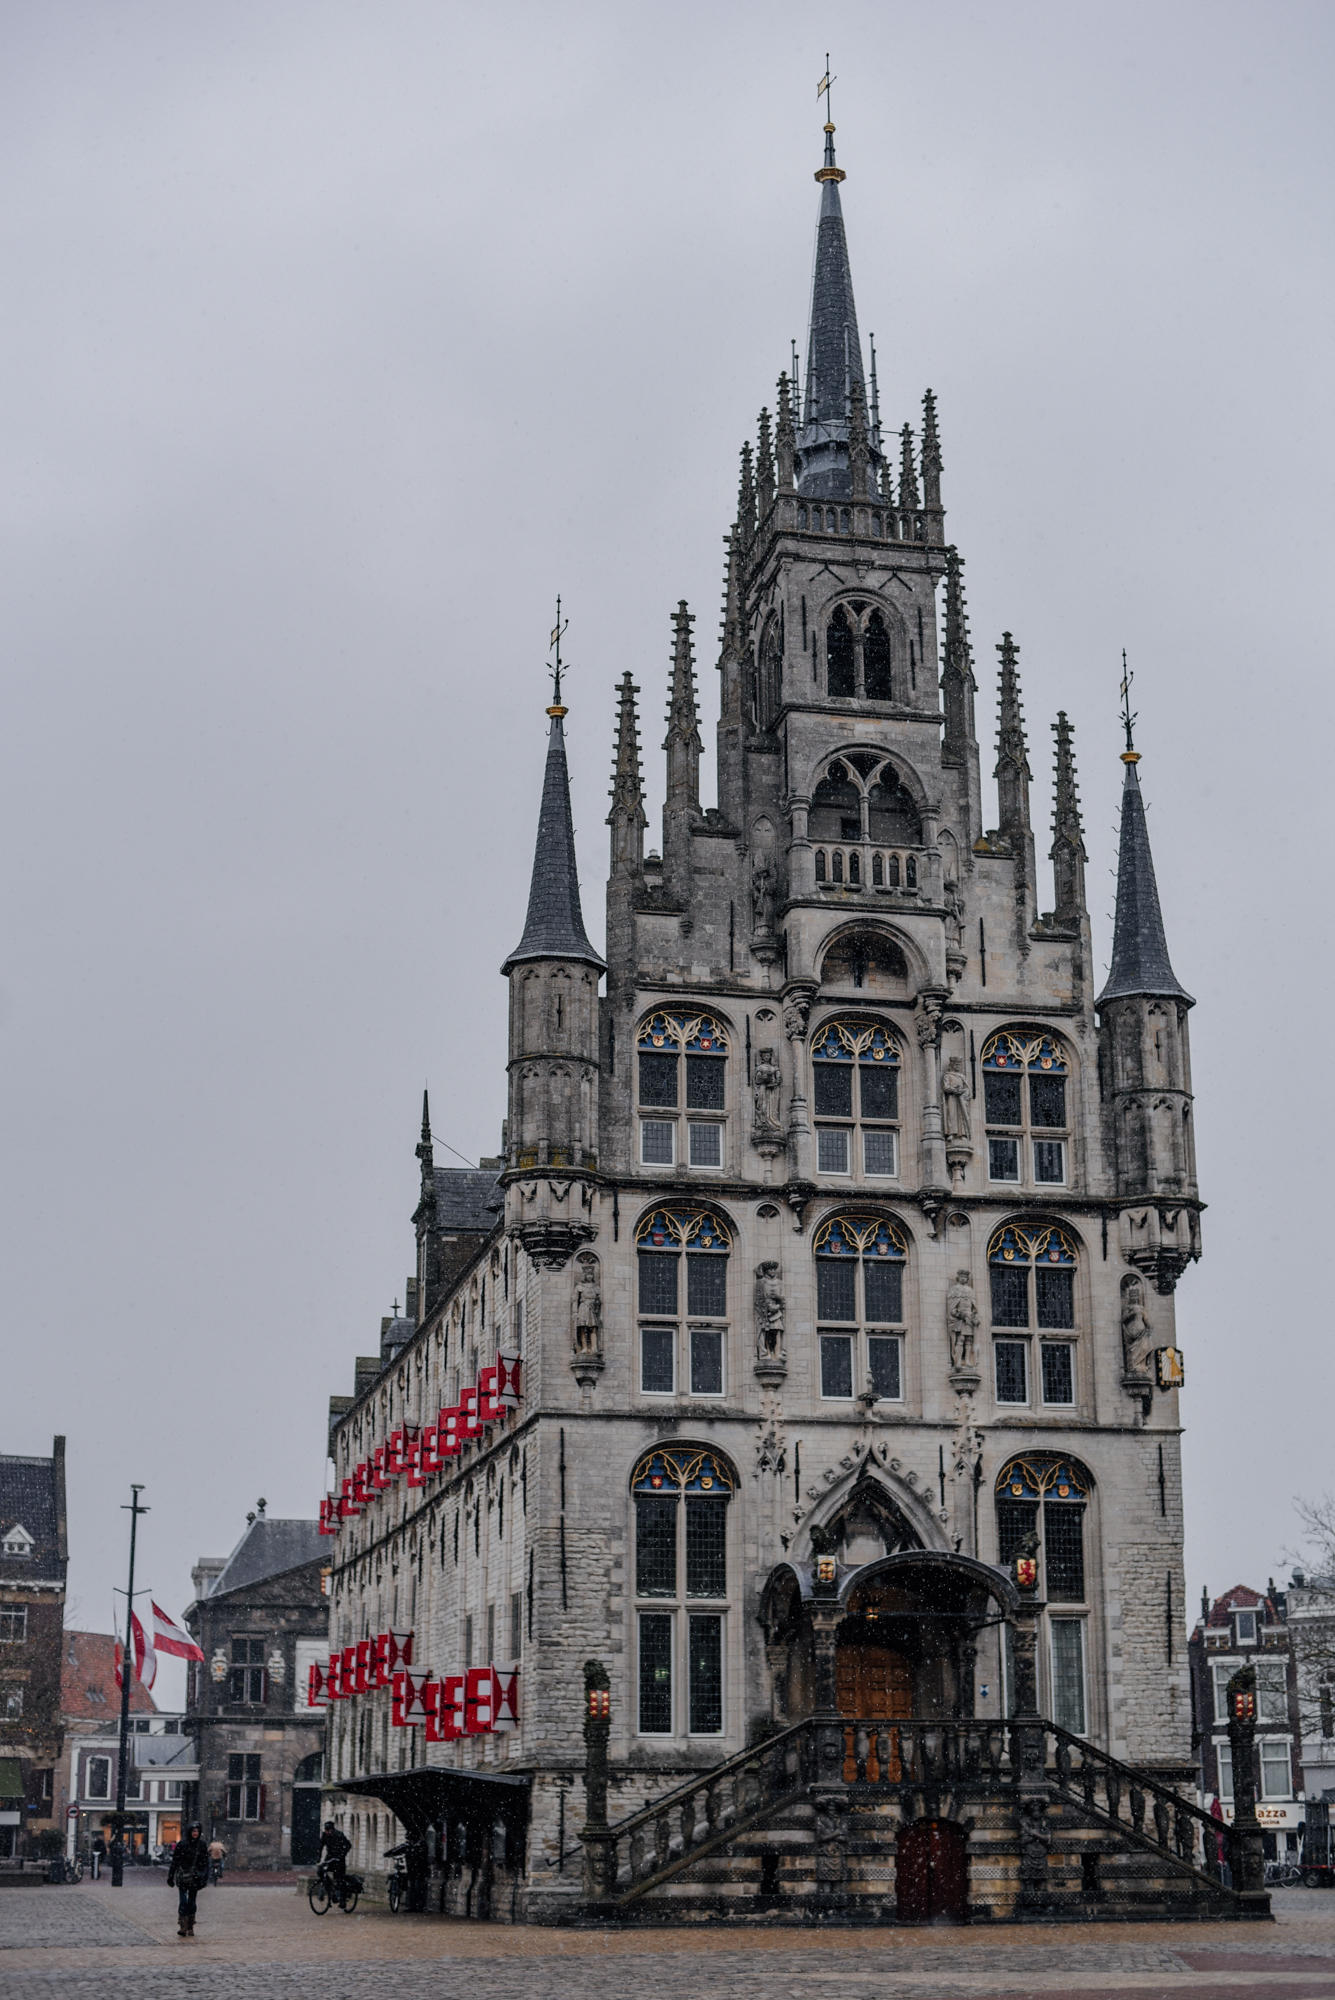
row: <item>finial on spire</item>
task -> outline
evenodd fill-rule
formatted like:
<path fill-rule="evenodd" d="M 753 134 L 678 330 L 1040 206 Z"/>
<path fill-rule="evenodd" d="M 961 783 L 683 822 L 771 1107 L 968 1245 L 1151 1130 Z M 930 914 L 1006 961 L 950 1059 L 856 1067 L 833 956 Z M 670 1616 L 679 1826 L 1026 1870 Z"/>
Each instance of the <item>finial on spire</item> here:
<path fill-rule="evenodd" d="M 954 544 L 946 548 L 945 628 L 941 682 L 945 719 L 942 747 L 943 762 L 955 765 L 963 764 L 974 734 L 973 694 L 976 690 L 962 572 L 963 562 Z"/>
<path fill-rule="evenodd" d="M 792 397 L 792 415 L 795 428 L 799 428 L 802 421 L 798 344 L 794 338 L 791 342 L 791 363 L 790 378 Z"/>
<path fill-rule="evenodd" d="M 940 477 L 942 465 L 935 396 L 929 387 L 924 393 L 922 436 L 920 459 L 923 483 L 924 506 L 933 509 L 940 508 Z"/>
<path fill-rule="evenodd" d="M 905 510 L 916 510 L 920 504 L 917 474 L 914 457 L 914 444 L 911 426 L 906 423 L 901 429 L 901 460 L 899 494 L 899 507 Z"/>
<path fill-rule="evenodd" d="M 428 1088 L 424 1086 L 422 1107 L 421 1138 L 424 1145 L 429 1145 L 431 1141 L 431 1133 Z"/>
<path fill-rule="evenodd" d="M 1086 860 L 1071 727 L 1066 711 L 1059 711 L 1056 721 L 1051 725 L 1056 739 L 1053 802 L 1053 838 L 1050 855 L 1054 868 L 1056 914 L 1059 920 L 1072 923 L 1084 912 L 1084 868 Z"/>
<path fill-rule="evenodd" d="M 763 523 L 773 503 L 775 488 L 775 466 L 770 411 L 763 407 L 758 419 L 758 447 L 756 467 L 756 480 L 758 520 Z"/>
<path fill-rule="evenodd" d="M 871 444 L 876 451 L 880 451 L 882 441 L 874 332 L 869 337 L 870 359 L 870 390 Z"/>
<path fill-rule="evenodd" d="M 1138 763 L 1141 754 L 1135 750 L 1133 738 L 1133 727 L 1138 715 L 1130 708 L 1130 688 L 1135 675 L 1128 669 L 1126 652 L 1123 648 L 1122 655 L 1123 675 L 1120 688 L 1122 706 L 1121 715 L 1126 741 L 1126 748 L 1122 755 L 1122 762 L 1129 764 Z"/>
<path fill-rule="evenodd" d="M 739 484 L 738 513 L 738 527 L 743 548 L 747 548 L 754 538 L 756 530 L 755 491 L 751 445 L 749 440 L 742 445 Z"/>
<path fill-rule="evenodd" d="M 1017 662 L 1019 650 L 1010 632 L 1006 632 L 996 649 L 1000 656 L 998 711 L 998 759 L 995 772 L 998 788 L 1000 832 L 1010 837 L 1029 831 L 1028 785 L 1031 775 L 1028 758 Z"/>
<path fill-rule="evenodd" d="M 823 166 L 814 175 L 817 182 L 842 182 L 847 176 L 835 163 L 834 142 L 835 127 L 831 117 L 832 107 L 831 87 L 834 80 L 830 73 L 829 56 L 827 51 L 825 72 L 818 85 L 818 98 L 826 96 L 825 150 Z"/>
<path fill-rule="evenodd" d="M 556 619 L 549 641 L 549 648 L 555 655 L 548 671 L 553 681 L 553 702 L 547 709 L 548 715 L 558 720 L 562 720 L 568 711 L 562 701 L 561 679 L 563 668 L 560 650 L 561 640 L 568 625 L 568 619 L 563 622 L 561 615 L 561 599 L 558 592 L 556 603 Z"/>

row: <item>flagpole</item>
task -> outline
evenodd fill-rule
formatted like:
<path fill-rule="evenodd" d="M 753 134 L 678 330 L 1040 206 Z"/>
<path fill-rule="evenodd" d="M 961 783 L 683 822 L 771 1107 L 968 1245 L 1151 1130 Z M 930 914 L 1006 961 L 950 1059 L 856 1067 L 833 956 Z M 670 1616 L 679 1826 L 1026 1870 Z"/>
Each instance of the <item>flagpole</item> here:
<path fill-rule="evenodd" d="M 127 1791 L 129 1722 L 131 1683 L 134 1670 L 133 1625 L 134 1576 L 137 1526 L 138 1516 L 150 1510 L 138 1504 L 143 1485 L 132 1483 L 132 1502 L 121 1510 L 132 1512 L 125 1634 L 121 1671 L 121 1705 L 117 1789 L 111 1880 L 114 1887 L 123 1887 L 125 1844 L 125 1811 Z"/>

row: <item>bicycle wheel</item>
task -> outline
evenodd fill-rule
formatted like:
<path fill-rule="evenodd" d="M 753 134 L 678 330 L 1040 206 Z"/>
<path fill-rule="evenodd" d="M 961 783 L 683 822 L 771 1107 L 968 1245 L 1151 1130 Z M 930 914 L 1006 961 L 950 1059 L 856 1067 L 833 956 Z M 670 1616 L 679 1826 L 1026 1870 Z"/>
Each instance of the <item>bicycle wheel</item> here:
<path fill-rule="evenodd" d="M 350 1915 L 356 1911 L 360 1891 L 354 1887 L 348 1887 L 345 1891 L 342 1903 L 342 1907 L 345 1913 Z"/>
<path fill-rule="evenodd" d="M 391 1913 L 397 1914 L 401 1906 L 402 1896 L 402 1886 L 398 1877 L 395 1875 L 390 1877 L 387 1890 L 389 1906 Z"/>
<path fill-rule="evenodd" d="M 328 1885 L 323 1878 L 317 1877 L 310 1882 L 308 1890 L 308 1901 L 314 1914 L 325 1914 L 330 1906 L 330 1894 Z"/>

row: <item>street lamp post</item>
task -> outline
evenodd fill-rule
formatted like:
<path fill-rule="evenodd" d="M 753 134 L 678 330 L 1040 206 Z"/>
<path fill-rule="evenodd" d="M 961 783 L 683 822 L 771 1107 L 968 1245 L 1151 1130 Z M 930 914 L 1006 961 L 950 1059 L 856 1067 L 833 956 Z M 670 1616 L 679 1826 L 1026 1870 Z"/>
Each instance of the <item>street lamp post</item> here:
<path fill-rule="evenodd" d="M 138 1502 L 143 1485 L 132 1483 L 132 1502 L 121 1510 L 132 1512 L 124 1647 L 121 1668 L 121 1705 L 116 1806 L 112 1851 L 112 1887 L 123 1887 L 128 1764 L 131 1681 L 134 1670 L 133 1647 L 133 1612 L 136 1539 L 138 1517 L 150 1510 Z"/>

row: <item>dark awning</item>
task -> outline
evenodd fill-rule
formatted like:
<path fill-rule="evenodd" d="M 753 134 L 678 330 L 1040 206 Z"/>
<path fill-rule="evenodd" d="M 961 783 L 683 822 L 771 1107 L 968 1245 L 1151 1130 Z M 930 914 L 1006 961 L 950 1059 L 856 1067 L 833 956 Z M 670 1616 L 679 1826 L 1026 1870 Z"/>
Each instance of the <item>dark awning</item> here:
<path fill-rule="evenodd" d="M 325 1790 L 365 1795 L 384 1802 L 413 1836 L 422 1834 L 431 1823 L 461 1823 L 473 1827 L 487 1827 L 500 1823 L 513 1830 L 527 1826 L 531 1780 L 528 1775 L 470 1772 L 424 1767 L 412 1771 L 380 1773 L 327 1785 Z"/>

